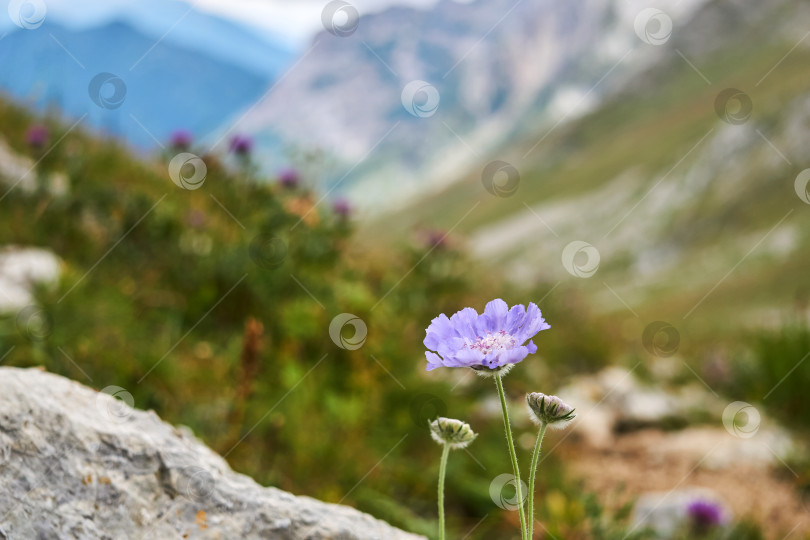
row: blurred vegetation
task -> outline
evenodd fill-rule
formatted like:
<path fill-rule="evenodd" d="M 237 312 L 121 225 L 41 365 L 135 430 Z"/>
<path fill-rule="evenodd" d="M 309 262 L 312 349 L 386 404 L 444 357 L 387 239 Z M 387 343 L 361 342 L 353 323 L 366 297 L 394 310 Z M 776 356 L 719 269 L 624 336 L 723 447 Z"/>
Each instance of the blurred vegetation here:
<path fill-rule="evenodd" d="M 741 396 L 752 402 L 762 403 L 770 413 L 784 423 L 803 430 L 810 426 L 810 395 L 806 390 L 807 382 L 810 378 L 810 331 L 806 321 L 796 321 L 785 324 L 781 329 L 761 332 L 751 338 L 751 348 L 733 363 L 733 372 L 728 384 L 730 393 Z"/>
<path fill-rule="evenodd" d="M 611 95 L 593 111 L 551 129 L 530 123 L 524 136 L 511 138 L 487 159 L 502 159 L 519 167 L 520 181 L 516 197 L 493 197 L 482 187 L 480 167 L 471 167 L 463 176 L 432 196 L 418 199 L 394 215 L 379 218 L 387 227 L 370 227 L 360 233 L 378 239 L 425 221 L 452 227 L 461 234 L 474 234 L 546 204 L 570 205 L 616 179 L 642 177 L 650 181 L 639 188 L 628 181 L 628 189 L 640 189 L 639 197 L 620 202 L 608 201 L 617 221 L 633 210 L 637 201 L 678 163 L 667 183 L 682 187 L 675 181 L 679 175 L 704 173 L 712 177 L 717 190 L 696 190 L 687 203 L 660 217 L 667 220 L 666 236 L 657 237 L 657 248 L 677 254 L 677 264 L 658 273 L 647 282 L 628 265 L 639 262 L 626 254 L 626 245 L 615 246 L 599 231 L 614 224 L 589 221 L 587 203 L 582 202 L 563 225 L 579 231 L 602 252 L 598 279 L 564 281 L 555 289 L 553 297 L 574 288 L 587 295 L 591 306 L 632 324 L 635 317 L 613 294 L 604 294 L 606 282 L 646 321 L 659 320 L 673 322 L 683 337 L 681 351 L 695 357 L 740 326 L 763 322 L 763 312 L 787 308 L 795 296 L 805 294 L 810 240 L 810 215 L 793 190 L 793 180 L 806 164 L 773 163 L 753 155 L 735 155 L 724 168 L 704 168 L 710 151 L 702 147 L 694 152 L 689 150 L 712 131 L 703 144 L 712 143 L 720 133 L 756 134 L 755 129 L 774 137 L 789 131 L 791 123 L 798 122 L 797 104 L 805 101 L 810 52 L 798 47 L 767 80 L 762 78 L 796 42 L 782 35 L 777 36 L 765 24 L 725 36 L 723 47 L 692 60 L 712 82 L 710 86 L 674 51 L 623 91 Z M 774 257 L 761 247 L 738 269 L 734 264 L 793 207 L 794 211 L 784 223 L 796 227 L 795 250 L 783 259 Z M 745 126 L 730 126 L 719 119 L 714 107 L 718 92 L 726 88 L 743 88 L 755 105 L 751 119 Z M 497 254 L 494 264 L 505 263 L 532 245 L 517 244 L 510 252 Z M 728 250 L 750 235 L 753 239 L 737 252 Z M 542 267 L 526 279 L 544 281 Z M 556 284 L 549 276 L 540 297 Z M 700 301 L 700 309 L 694 316 L 684 317 Z M 735 271 L 725 278 L 723 274 L 733 267 Z M 552 232 L 543 229 L 540 238 Z M 713 288 L 723 278 L 722 287 Z"/>
<path fill-rule="evenodd" d="M 350 242 L 353 225 L 307 188 L 254 181 L 248 164 L 225 165 L 220 157 L 200 152 L 208 170 L 203 188 L 184 191 L 171 182 L 166 168 L 173 151 L 154 160 L 140 160 L 115 141 L 99 139 L 52 118 L 37 121 L 22 109 L 4 101 L 0 106 L 4 138 L 14 151 L 38 160 L 35 186 L 4 187 L 3 211 L 0 215 L 0 244 L 47 247 L 64 259 L 64 274 L 58 286 L 39 290 L 37 307 L 0 319 L 2 351 L 13 348 L 3 362 L 19 366 L 41 365 L 95 387 L 121 386 L 133 395 L 136 407 L 156 410 L 167 421 L 188 425 L 207 443 L 227 457 L 233 467 L 265 483 L 330 501 L 351 503 L 409 529 L 431 535 L 435 529 L 435 481 L 438 451 L 428 437 L 427 420 L 441 413 L 470 418 L 481 435 L 469 457 L 462 454 L 451 459 L 448 485 L 451 525 L 459 531 L 496 510 L 489 496 L 490 480 L 505 469 L 502 425 L 481 409 L 482 396 L 493 396 L 493 388 L 472 376 L 453 392 L 458 373 L 425 373 L 423 331 L 433 317 L 469 304 L 480 308 L 503 287 L 475 265 L 447 238 L 416 233 L 412 239 L 369 254 Z M 596 342 L 582 343 L 562 320 L 566 311 L 545 310 L 561 330 L 543 337 L 538 343 L 571 369 L 605 364 L 609 353 Z M 357 351 L 339 348 L 327 331 L 333 316 L 351 312 L 367 324 L 368 339 Z M 515 530 L 511 513 L 498 511 L 470 537 L 504 536 Z M 63 140 L 46 155 L 26 144 L 26 130 L 36 122 L 46 124 L 52 141 Z M 67 176 L 68 191 L 57 195 L 48 187 L 55 172 Z M 512 377 L 514 399 L 533 387 L 530 381 Z"/>
<path fill-rule="evenodd" d="M 59 285 L 38 290 L 38 307 L 0 318 L 0 350 L 9 351 L 3 364 L 19 366 L 41 365 L 94 387 L 121 386 L 131 393 L 138 408 L 156 410 L 167 422 L 189 425 L 202 440 L 227 457 L 232 466 L 266 484 L 329 501 L 349 503 L 411 531 L 435 536 L 435 488 L 439 450 L 428 437 L 427 420 L 441 414 L 467 419 L 480 435 L 468 452 L 455 453 L 449 461 L 447 510 L 452 538 L 518 538 L 517 514 L 497 508 L 488 494 L 492 478 L 509 471 L 501 422 L 490 383 L 459 369 L 425 373 L 423 331 L 433 317 L 470 305 L 479 309 L 498 295 L 511 304 L 544 298 L 550 285 L 518 295 L 489 270 L 472 263 L 451 236 L 415 230 L 407 239 L 369 251 L 353 240 L 353 224 L 305 185 L 286 187 L 271 179 L 258 181 L 250 163 L 230 163 L 197 147 L 208 169 L 203 187 L 184 191 L 170 180 L 166 165 L 175 152 L 141 160 L 117 142 L 68 128 L 56 116 L 36 119 L 19 106 L 0 100 L 0 131 L 11 149 L 38 161 L 34 187 L 3 185 L 0 245 L 41 246 L 55 251 L 65 262 Z M 541 306 L 554 330 L 537 336 L 538 353 L 509 376 L 506 390 L 519 404 L 525 391 L 553 392 L 571 374 L 596 370 L 622 355 L 624 345 L 614 321 L 595 318 L 574 290 L 544 299 Z M 645 532 L 628 530 L 629 506 L 608 511 L 577 484 L 570 482 L 558 457 L 550 454 L 538 479 L 538 516 L 550 537 L 573 539 L 644 538 Z M 352 313 L 366 324 L 369 336 L 356 351 L 339 347 L 329 335 L 330 321 L 339 314 Z M 33 123 L 45 123 L 55 144 L 46 154 L 26 144 L 25 133 Z M 775 407 L 807 411 L 807 404 L 774 397 Z M 57 195 L 49 186 L 55 174 L 67 179 L 65 192 Z M 535 431 L 516 414 L 516 439 Z M 345 328 L 344 338 L 351 340 L 352 328 Z"/>

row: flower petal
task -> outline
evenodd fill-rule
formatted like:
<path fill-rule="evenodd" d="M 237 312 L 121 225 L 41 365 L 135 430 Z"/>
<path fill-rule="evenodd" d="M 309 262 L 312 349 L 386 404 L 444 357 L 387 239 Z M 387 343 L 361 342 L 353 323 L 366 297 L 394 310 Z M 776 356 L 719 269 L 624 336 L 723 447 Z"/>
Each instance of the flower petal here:
<path fill-rule="evenodd" d="M 441 357 L 430 351 L 426 351 L 426 358 L 428 363 L 427 366 L 427 371 L 430 371 L 444 365 L 442 361 Z"/>
<path fill-rule="evenodd" d="M 484 363 L 485 355 L 480 351 L 468 348 L 459 350 L 455 355 L 453 359 L 454 367 L 470 367 L 474 366 L 485 365 Z"/>
<path fill-rule="evenodd" d="M 491 366 L 495 366 L 499 367 L 505 365 L 518 363 L 527 357 L 529 353 L 527 347 L 519 346 L 512 349 L 499 351 L 487 356 L 494 356 Z"/>
<path fill-rule="evenodd" d="M 478 314 L 476 310 L 472 308 L 465 308 L 455 314 L 449 319 L 458 336 L 472 340 L 477 339 L 477 334 L 475 328 L 475 324 L 478 318 Z"/>
<path fill-rule="evenodd" d="M 509 308 L 505 301 L 501 299 L 495 299 L 486 305 L 484 313 L 488 321 L 489 329 L 494 332 L 505 329 L 506 325 Z"/>
<path fill-rule="evenodd" d="M 448 359 L 453 357 L 457 354 L 459 350 L 463 349 L 465 343 L 464 339 L 455 337 L 439 342 L 436 352 L 444 358 Z"/>
<path fill-rule="evenodd" d="M 526 316 L 526 320 L 522 327 L 516 332 L 515 336 L 518 342 L 522 344 L 528 339 L 533 338 L 539 331 L 551 328 L 542 317 L 541 311 L 534 303 L 530 303 L 527 309 Z"/>
<path fill-rule="evenodd" d="M 433 319 L 426 331 L 426 336 L 423 342 L 428 349 L 434 350 L 438 350 L 439 343 L 443 340 L 449 339 L 456 336 L 456 333 L 450 321 L 445 314 L 442 314 Z"/>
<path fill-rule="evenodd" d="M 504 329 L 508 334 L 515 335 L 520 327 L 525 323 L 526 317 L 526 309 L 521 303 L 512 307 L 509 311 Z"/>

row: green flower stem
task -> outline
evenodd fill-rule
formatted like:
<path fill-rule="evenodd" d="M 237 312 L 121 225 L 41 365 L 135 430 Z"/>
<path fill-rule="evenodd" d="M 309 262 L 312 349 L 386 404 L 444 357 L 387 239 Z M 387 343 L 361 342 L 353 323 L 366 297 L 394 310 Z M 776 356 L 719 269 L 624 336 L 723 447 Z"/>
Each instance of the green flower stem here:
<path fill-rule="evenodd" d="M 450 448 L 449 444 L 443 444 L 443 450 L 440 463 L 438 490 L 438 502 L 439 524 L 439 540 L 445 540 L 445 527 L 444 504 L 444 487 L 446 471 L 446 467 Z"/>
<path fill-rule="evenodd" d="M 524 540 L 531 540 L 527 538 L 526 519 L 524 511 L 520 474 L 510 423 L 506 401 L 500 373 L 495 373 L 495 379 L 502 407 L 506 436 L 513 468 L 513 473 L 516 480 L 516 494 L 519 504 L 519 513 L 521 525 L 521 535 Z"/>
<path fill-rule="evenodd" d="M 543 423 L 540 428 L 534 449 L 531 465 L 529 481 L 528 506 L 528 538 L 531 540 L 533 533 L 534 511 L 534 501 L 535 487 L 536 471 L 538 464 L 541 448 L 547 426 L 547 424 Z"/>

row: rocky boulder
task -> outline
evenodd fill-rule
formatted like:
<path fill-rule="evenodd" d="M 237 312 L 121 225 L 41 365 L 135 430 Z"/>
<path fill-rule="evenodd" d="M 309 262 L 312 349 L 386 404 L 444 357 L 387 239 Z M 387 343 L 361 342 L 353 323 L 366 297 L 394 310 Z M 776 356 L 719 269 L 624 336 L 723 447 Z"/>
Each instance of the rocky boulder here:
<path fill-rule="evenodd" d="M 99 392 L 41 369 L 0 368 L 0 540 L 100 539 L 266 539 L 415 540 L 422 537 L 407 533 L 354 509 L 295 495 L 270 487 L 262 487 L 250 478 L 232 471 L 224 460 L 192 435 L 188 429 L 179 429 L 165 423 L 154 413 L 130 408 L 131 396 L 123 388 L 109 387 Z"/>

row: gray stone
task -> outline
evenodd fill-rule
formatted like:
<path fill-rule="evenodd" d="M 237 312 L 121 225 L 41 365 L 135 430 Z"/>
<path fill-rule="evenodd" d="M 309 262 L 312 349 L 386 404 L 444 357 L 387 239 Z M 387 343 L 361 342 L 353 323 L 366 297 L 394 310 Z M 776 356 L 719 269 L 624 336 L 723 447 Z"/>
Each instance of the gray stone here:
<path fill-rule="evenodd" d="M 265 539 L 416 540 L 423 537 L 406 533 L 355 509 L 293 495 L 271 487 L 262 487 L 250 478 L 232 471 L 224 460 L 186 430 L 177 429 L 161 421 L 155 413 L 132 409 L 132 397 L 124 388 L 110 387 L 98 392 L 67 379 L 35 368 L 27 369 L 0 367 L 0 540 L 47 539 L 53 538 L 96 539 Z"/>
<path fill-rule="evenodd" d="M 609 367 L 595 374 L 576 377 L 565 387 L 559 390 L 560 397 L 577 408 L 580 413 L 574 423 L 577 433 L 590 444 L 597 447 L 610 447 L 617 431 L 688 424 L 693 412 L 718 411 L 722 411 L 722 402 L 696 383 L 687 386 L 673 387 L 666 384 L 646 385 L 639 381 L 630 370 L 619 367 Z"/>
<path fill-rule="evenodd" d="M 730 405 L 697 382 L 678 387 L 666 383 L 664 374 L 660 372 L 657 385 L 644 384 L 635 378 L 631 371 L 617 367 L 609 367 L 595 374 L 576 377 L 558 393 L 562 399 L 576 408 L 579 414 L 572 424 L 573 433 L 595 448 L 612 449 L 620 433 L 650 428 L 666 430 L 665 442 L 654 452 L 662 458 L 667 455 L 692 456 L 705 468 L 722 469 L 744 464 L 767 466 L 783 466 L 785 457 L 806 452 L 805 447 L 784 428 L 758 410 L 756 423 L 749 433 L 723 427 L 724 409 Z M 666 371 L 677 372 L 669 366 Z"/>

